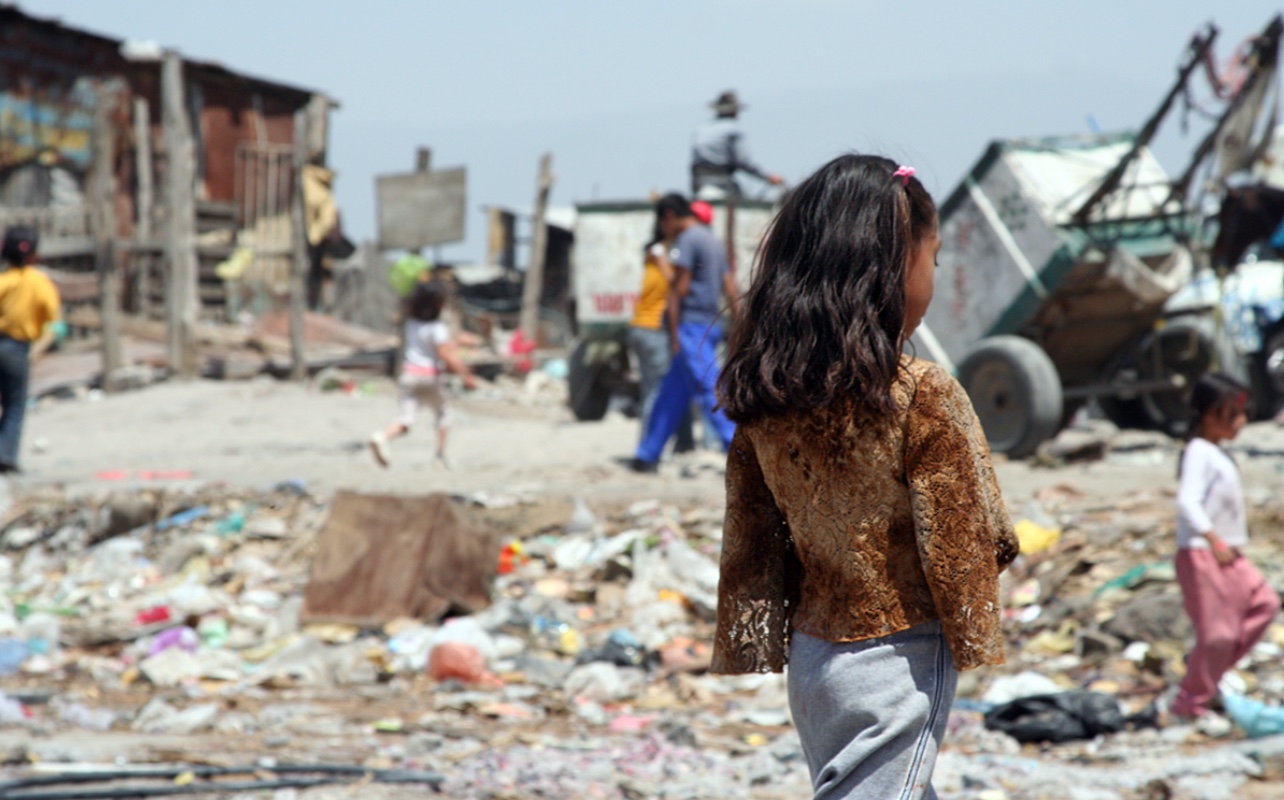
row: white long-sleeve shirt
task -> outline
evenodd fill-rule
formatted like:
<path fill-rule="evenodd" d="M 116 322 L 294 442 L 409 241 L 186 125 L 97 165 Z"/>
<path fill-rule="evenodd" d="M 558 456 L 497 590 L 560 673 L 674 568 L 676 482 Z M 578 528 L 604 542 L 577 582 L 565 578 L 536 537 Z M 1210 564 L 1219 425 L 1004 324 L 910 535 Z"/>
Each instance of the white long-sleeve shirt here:
<path fill-rule="evenodd" d="M 1242 486 L 1238 470 L 1234 462 L 1221 448 L 1202 438 L 1194 438 L 1188 444 L 1182 457 L 1181 472 L 1177 501 L 1177 547 L 1208 549 L 1210 544 L 1203 534 L 1211 531 L 1229 547 L 1243 547 L 1248 541 L 1245 507 Z"/>

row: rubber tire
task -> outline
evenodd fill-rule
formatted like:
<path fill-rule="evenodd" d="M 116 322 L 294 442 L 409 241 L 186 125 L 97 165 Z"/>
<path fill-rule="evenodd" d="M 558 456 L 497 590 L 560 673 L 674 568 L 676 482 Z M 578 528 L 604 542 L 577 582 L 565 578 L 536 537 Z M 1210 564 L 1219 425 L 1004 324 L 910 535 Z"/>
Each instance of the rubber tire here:
<path fill-rule="evenodd" d="M 1056 434 L 1063 422 L 1064 404 L 1060 376 L 1048 355 L 1030 340 L 1017 336 L 998 336 L 981 340 L 958 367 L 958 378 L 971 400 L 993 451 L 1003 453 L 1012 458 L 1022 458 L 1034 452 L 1041 443 Z"/>
<path fill-rule="evenodd" d="M 604 418 L 608 410 L 611 398 L 611 389 L 609 383 L 602 378 L 603 365 L 589 362 L 589 350 L 591 342 L 581 341 L 576 344 L 571 353 L 568 366 L 568 402 L 577 420 L 582 421 L 599 421 Z"/>
<path fill-rule="evenodd" d="M 1151 420 L 1146 411 L 1142 398 L 1135 392 L 1129 395 L 1105 395 L 1097 397 L 1097 403 L 1105 417 L 1120 428 L 1149 429 L 1153 427 Z M 1111 383 L 1122 373 L 1127 373 L 1127 382 L 1134 382 L 1140 379 L 1140 370 L 1136 363 L 1135 342 L 1128 345 L 1114 358 L 1101 377 L 1102 382 Z"/>
<path fill-rule="evenodd" d="M 1215 356 L 1220 371 L 1248 384 L 1244 361 L 1225 337 L 1214 339 L 1212 320 L 1200 317 L 1172 319 L 1162 328 L 1147 335 L 1139 345 L 1137 358 L 1143 380 L 1179 375 L 1185 380 L 1185 387 L 1181 392 L 1141 393 L 1142 405 L 1152 427 L 1175 436 L 1184 435 L 1189 426 L 1191 414 L 1188 402 L 1190 389 L 1198 377 L 1209 370 Z M 1157 370 L 1152 353 L 1155 347 L 1161 347 L 1161 362 Z M 1187 345 L 1193 335 L 1197 350 L 1191 352 Z"/>

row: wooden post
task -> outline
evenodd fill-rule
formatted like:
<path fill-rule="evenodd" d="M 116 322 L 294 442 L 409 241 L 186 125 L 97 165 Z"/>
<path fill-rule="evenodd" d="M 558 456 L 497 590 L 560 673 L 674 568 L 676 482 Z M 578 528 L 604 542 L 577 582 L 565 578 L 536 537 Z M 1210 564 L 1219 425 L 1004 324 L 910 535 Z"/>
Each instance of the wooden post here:
<path fill-rule="evenodd" d="M 166 301 L 168 332 L 168 354 L 171 371 L 181 378 L 191 379 L 199 376 L 196 330 L 199 303 L 196 241 L 195 174 L 195 149 L 185 101 L 183 66 L 181 56 L 171 51 L 165 54 L 162 69 L 162 116 L 167 152 L 167 193 L 168 215 L 166 237 L 167 270 Z"/>
<path fill-rule="evenodd" d="M 312 96 L 307 107 L 309 118 L 307 130 L 308 134 L 308 155 L 310 162 L 325 166 L 328 162 L 329 136 L 329 111 L 333 103 L 329 98 L 321 94 L 317 94 Z"/>
<path fill-rule="evenodd" d="M 121 279 L 116 249 L 117 230 L 115 208 L 115 131 L 111 113 L 112 95 L 100 89 L 98 93 L 94 121 L 92 173 L 92 220 L 95 245 L 95 263 L 99 278 L 103 376 L 103 388 L 109 392 L 114 388 L 113 377 L 123 365 L 121 338 Z"/>
<path fill-rule="evenodd" d="M 290 318 L 290 338 L 292 359 L 291 378 L 295 380 L 305 380 L 307 376 L 304 332 L 306 313 L 306 279 L 309 266 L 308 246 L 303 188 L 303 171 L 308 159 L 308 113 L 304 110 L 298 110 L 294 117 L 294 139 L 292 197 L 292 231 L 293 261 L 291 273 L 289 300 Z"/>
<path fill-rule="evenodd" d="M 543 277 L 547 245 L 547 232 L 545 224 L 547 201 L 554 179 L 551 168 L 552 153 L 544 153 L 541 158 L 534 213 L 530 259 L 524 280 L 520 320 L 520 329 L 531 343 L 537 340 L 540 304 L 543 286 Z"/>
<path fill-rule="evenodd" d="M 154 259 L 150 244 L 152 237 L 152 217 L 154 201 L 154 185 L 150 112 L 147 99 L 135 96 L 133 106 L 133 117 L 135 148 L 135 173 L 137 182 L 135 200 L 135 247 L 131 254 L 132 264 L 136 277 L 135 290 L 136 310 L 143 318 L 149 318 L 151 311 L 151 277 Z"/>

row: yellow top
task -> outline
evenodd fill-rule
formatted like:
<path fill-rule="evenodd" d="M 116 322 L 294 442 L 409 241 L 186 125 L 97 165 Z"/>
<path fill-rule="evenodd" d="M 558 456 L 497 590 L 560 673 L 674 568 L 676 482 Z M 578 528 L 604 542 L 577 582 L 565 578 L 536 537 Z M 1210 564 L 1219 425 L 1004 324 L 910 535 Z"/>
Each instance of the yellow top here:
<path fill-rule="evenodd" d="M 653 256 L 648 256 L 645 263 L 642 287 L 635 305 L 635 312 L 630 325 L 636 327 L 655 330 L 661 328 L 663 317 L 667 304 L 669 284 Z"/>
<path fill-rule="evenodd" d="M 21 341 L 32 342 L 40 337 L 46 325 L 59 318 L 60 300 L 58 292 L 52 281 L 40 270 L 32 266 L 24 267 L 12 267 L 0 273 L 0 334 Z"/>

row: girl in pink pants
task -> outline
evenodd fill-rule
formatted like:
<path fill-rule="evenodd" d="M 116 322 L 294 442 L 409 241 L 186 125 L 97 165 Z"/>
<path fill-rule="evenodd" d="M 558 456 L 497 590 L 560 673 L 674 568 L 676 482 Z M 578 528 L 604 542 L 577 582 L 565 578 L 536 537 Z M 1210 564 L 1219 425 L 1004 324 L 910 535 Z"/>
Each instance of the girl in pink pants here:
<path fill-rule="evenodd" d="M 1252 649 L 1280 608 L 1280 599 L 1242 552 L 1248 540 L 1243 492 L 1237 465 L 1219 445 L 1234 439 L 1247 421 L 1248 388 L 1228 376 L 1216 373 L 1201 376 L 1192 390 L 1191 403 L 1195 416 L 1190 438 L 1181 459 L 1179 475 L 1176 572 L 1186 611 L 1196 631 L 1196 643 L 1187 660 L 1187 673 L 1170 708 L 1174 715 L 1192 720 L 1206 713 L 1223 674 Z"/>

